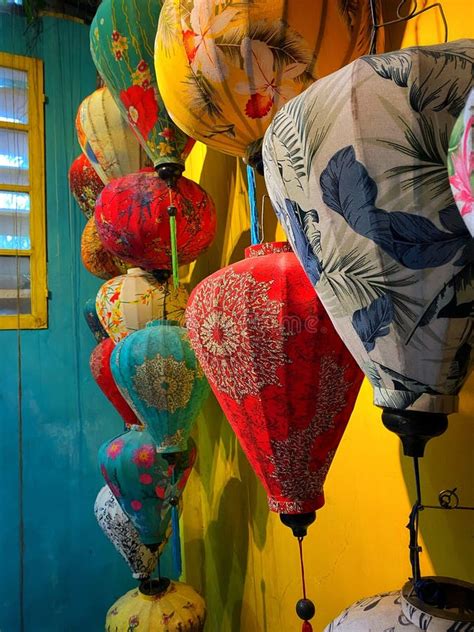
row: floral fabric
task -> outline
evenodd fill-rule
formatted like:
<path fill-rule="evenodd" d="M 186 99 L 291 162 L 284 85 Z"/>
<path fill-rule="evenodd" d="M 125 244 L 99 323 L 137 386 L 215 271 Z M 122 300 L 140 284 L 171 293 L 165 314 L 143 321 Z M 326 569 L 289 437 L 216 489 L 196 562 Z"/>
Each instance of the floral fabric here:
<path fill-rule="evenodd" d="M 105 632 L 203 632 L 206 616 L 206 606 L 204 600 L 191 586 L 176 582 L 171 582 L 165 592 L 153 597 L 143 596 L 138 589 L 131 590 L 119 599 L 112 605 L 107 614 Z"/>
<path fill-rule="evenodd" d="M 120 177 L 139 170 L 146 163 L 140 145 L 127 122 L 122 116 L 109 90 L 104 87 L 95 91 L 84 100 L 79 107 L 76 119 L 76 125 L 77 135 L 80 146 L 104 184 L 115 178 Z"/>
<path fill-rule="evenodd" d="M 315 84 L 281 110 L 266 133 L 263 152 L 268 190 L 279 218 L 301 262 L 338 331 L 374 387 L 376 405 L 385 407 L 450 413 L 456 410 L 458 393 L 471 367 L 471 348 L 473 340 L 474 243 L 458 213 L 449 186 L 446 162 L 449 136 L 473 83 L 474 44 L 470 39 L 431 47 L 411 48 L 383 55 L 364 57 Z"/>
<path fill-rule="evenodd" d="M 247 250 L 247 258 L 218 271 L 200 283 L 192 293 L 187 311 L 187 326 L 191 343 L 215 394 L 253 468 L 266 490 L 270 509 L 277 512 L 296 513 L 316 510 L 324 504 L 323 483 L 353 408 L 363 375 L 338 336 L 294 254 L 283 243 L 255 245 Z"/>
<path fill-rule="evenodd" d="M 76 201 L 84 215 L 88 220 L 94 213 L 96 200 L 105 185 L 96 173 L 87 157 L 82 154 L 74 160 L 69 171 L 69 185 L 72 193 Z"/>
<path fill-rule="evenodd" d="M 131 265 L 108 252 L 103 245 L 98 233 L 94 217 L 90 217 L 83 231 L 81 238 L 81 259 L 84 266 L 88 272 L 102 279 L 109 279 L 119 274 L 123 274 Z"/>
<path fill-rule="evenodd" d="M 85 320 L 95 339 L 97 344 L 104 340 L 108 338 L 108 334 L 103 327 L 98 317 L 97 313 L 94 299 L 88 299 L 84 305 L 83 312 Z"/>
<path fill-rule="evenodd" d="M 251 145 L 261 138 L 278 109 L 317 78 L 335 70 L 352 59 L 368 52 L 371 20 L 369 4 L 361 0 L 350 2 L 339 0 L 323 3 L 312 0 L 264 0 L 257 3 L 238 0 L 211 2 L 207 0 L 164 0 L 155 45 L 155 67 L 161 95 L 172 118 L 189 135 L 224 153 L 245 156 Z M 380 3 L 376 1 L 376 11 L 380 11 Z M 380 31 L 380 44 L 384 34 Z"/>
<path fill-rule="evenodd" d="M 195 142 L 187 136 L 173 123 L 164 106 L 158 90 L 153 65 L 153 47 L 162 4 L 162 0 L 103 0 L 91 25 L 90 34 L 91 53 L 97 69 L 116 102 L 123 116 L 127 121 L 155 166 L 170 162 L 183 163 Z"/>
<path fill-rule="evenodd" d="M 152 321 L 146 328 L 130 334 L 117 344 L 111 359 L 111 369 L 116 383 L 123 395 L 130 404 L 157 444 L 157 449 L 162 452 L 176 452 L 184 449 L 200 408 L 209 391 L 208 383 L 202 372 L 189 342 L 187 331 L 176 323 L 168 321 Z"/>
<path fill-rule="evenodd" d="M 474 88 L 473 88 L 463 110 L 455 124 L 451 135 L 448 156 L 448 169 L 451 188 L 460 213 L 471 235 L 474 236 Z"/>

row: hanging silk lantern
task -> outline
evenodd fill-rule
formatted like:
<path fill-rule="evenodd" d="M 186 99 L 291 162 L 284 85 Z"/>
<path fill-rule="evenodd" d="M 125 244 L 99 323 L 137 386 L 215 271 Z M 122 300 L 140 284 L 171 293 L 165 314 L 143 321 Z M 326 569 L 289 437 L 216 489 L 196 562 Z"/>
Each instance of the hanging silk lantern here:
<path fill-rule="evenodd" d="M 103 444 L 99 451 L 99 461 L 103 477 L 123 510 L 128 516 L 139 533 L 140 539 L 144 544 L 154 549 L 164 540 L 166 532 L 171 520 L 173 508 L 178 512 L 178 504 L 196 457 L 196 450 L 193 440 L 189 440 L 185 451 L 168 454 L 157 453 L 155 444 L 150 434 L 145 430 L 134 427 L 125 433 Z"/>
<path fill-rule="evenodd" d="M 208 383 L 201 370 L 189 342 L 187 332 L 174 321 L 158 320 L 147 324 L 146 328 L 131 334 L 118 343 L 112 355 L 111 362 L 112 374 L 117 385 L 124 396 L 130 403 L 156 443 L 158 451 L 166 453 L 185 450 L 191 430 L 201 406 L 209 391 Z"/>
<path fill-rule="evenodd" d="M 130 268 L 125 275 L 120 275 L 109 280 L 102 285 L 98 292 L 96 302 L 97 314 L 102 324 L 112 339 L 116 343 L 129 334 L 145 327 L 148 322 L 157 319 L 168 319 L 178 321 L 180 325 L 184 326 L 186 305 L 188 300 L 188 293 L 182 285 L 177 288 L 172 287 L 168 281 L 159 281 L 152 275 L 139 268 Z"/>
<path fill-rule="evenodd" d="M 459 211 L 471 235 L 474 236 L 474 89 L 470 92 L 465 106 L 454 125 L 451 136 L 448 154 L 448 168 L 450 185 Z"/>
<path fill-rule="evenodd" d="M 427 439 L 444 431 L 447 425 L 446 415 L 457 410 L 459 391 L 469 372 L 472 340 L 474 244 L 453 202 L 445 165 L 448 139 L 472 84 L 474 49 L 472 39 L 430 47 L 420 47 L 361 59 L 317 83 L 279 112 L 266 134 L 264 146 L 265 175 L 269 194 L 289 239 L 337 329 L 375 389 L 375 404 L 384 408 L 383 422 L 403 438 L 405 453 L 421 456 Z"/>
<path fill-rule="evenodd" d="M 137 425 L 142 425 L 135 413 L 124 398 L 116 385 L 111 372 L 110 365 L 110 359 L 115 346 L 114 341 L 108 337 L 94 348 L 90 357 L 90 369 L 93 377 L 97 384 L 104 394 L 124 420 L 125 425 L 129 427 Z"/>
<path fill-rule="evenodd" d="M 100 239 L 98 234 L 94 217 L 90 217 L 83 231 L 81 239 L 81 256 L 82 262 L 87 271 L 96 276 L 103 279 L 108 279 L 117 275 L 124 273 L 130 265 L 109 253 L 104 247 Z"/>
<path fill-rule="evenodd" d="M 157 86 L 153 63 L 153 47 L 162 4 L 161 0 L 102 0 L 90 29 L 91 54 L 98 71 L 116 102 L 123 116 L 128 122 L 159 173 L 163 169 L 175 169 L 178 176 L 184 168 L 184 161 L 194 143 L 172 121 L 163 105 Z"/>
<path fill-rule="evenodd" d="M 361 599 L 346 609 L 324 629 L 324 632 L 366 632 L 370 629 L 370 632 L 418 632 L 422 629 L 430 631 L 429 627 L 420 628 L 411 624 L 402 612 L 400 591 L 382 593 L 368 598 Z"/>
<path fill-rule="evenodd" d="M 243 3 L 239 0 L 232 0 L 225 3 L 206 0 L 164 0 L 155 45 L 155 67 L 161 96 L 169 113 L 178 126 L 191 136 L 222 152 L 251 159 L 267 127 L 278 109 L 293 97 L 300 93 L 317 78 L 335 70 L 357 57 L 369 52 L 372 19 L 368 2 L 324 2 L 312 0 L 267 0 L 257 3 Z M 379 0 L 374 3 L 375 12 L 381 16 Z"/>
<path fill-rule="evenodd" d="M 89 219 L 94 213 L 96 199 L 104 187 L 103 183 L 96 173 L 88 159 L 83 153 L 73 161 L 68 175 L 70 189 L 76 201 L 84 215 Z"/>
<path fill-rule="evenodd" d="M 158 551 L 152 551 L 141 542 L 138 532 L 122 509 L 109 487 L 105 485 L 99 492 L 94 505 L 94 512 L 98 523 L 104 533 L 130 567 L 134 579 L 144 580 L 149 578 L 156 568 L 158 560 Z M 169 537 L 170 532 L 164 537 L 165 542 Z"/>
<path fill-rule="evenodd" d="M 315 511 L 324 505 L 323 484 L 353 408 L 363 377 L 355 362 L 338 336 L 296 257 L 286 242 L 253 246 L 246 250 L 246 259 L 218 271 L 202 281 L 192 293 L 187 311 L 187 326 L 191 343 L 214 392 L 250 463 L 266 490 L 270 509 L 279 513 L 284 524 L 291 527 L 299 542 L 302 559 L 302 540 L 315 517 Z M 297 604 L 297 615 L 304 620 L 303 632 L 313 630 L 309 621 L 316 612 L 303 587 L 303 598 Z"/>
<path fill-rule="evenodd" d="M 180 264 L 190 263 L 206 250 L 214 238 L 216 230 L 216 213 L 213 201 L 199 185 L 181 176 L 172 192 L 172 203 L 176 210 L 176 223 L 174 232 L 170 231 L 168 209 L 170 205 L 170 188 L 151 171 L 143 171 L 113 181 L 105 187 L 97 202 L 95 214 L 97 229 L 101 240 L 108 252 L 146 270 L 172 270 L 172 236 L 176 235 L 176 249 Z"/>
<path fill-rule="evenodd" d="M 83 100 L 77 112 L 76 123 L 77 136 L 80 146 L 104 184 L 106 184 L 111 180 L 137 171 L 144 166 L 145 159 L 142 153 L 141 147 L 127 122 L 122 116 L 112 96 L 107 88 L 101 87 Z"/>
<path fill-rule="evenodd" d="M 95 301 L 92 299 L 88 299 L 84 305 L 83 313 L 87 324 L 93 335 L 97 343 L 99 343 L 104 340 L 108 338 L 108 334 L 103 327 L 98 317 L 96 309 Z"/>
<path fill-rule="evenodd" d="M 146 585 L 128 592 L 114 603 L 107 613 L 106 622 L 106 632 L 203 632 L 206 616 L 206 609 L 204 600 L 191 586 L 163 578 L 160 582 L 155 581 L 150 591 Z"/>

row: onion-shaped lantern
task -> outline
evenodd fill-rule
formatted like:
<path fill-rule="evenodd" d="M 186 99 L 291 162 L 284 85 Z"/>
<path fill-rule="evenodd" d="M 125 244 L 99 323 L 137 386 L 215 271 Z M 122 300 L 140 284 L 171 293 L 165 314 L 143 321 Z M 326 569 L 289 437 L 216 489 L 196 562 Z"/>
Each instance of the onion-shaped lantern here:
<path fill-rule="evenodd" d="M 369 3 L 359 1 L 347 3 L 306 0 L 266 0 L 256 3 L 244 3 L 234 0 L 225 3 L 206 0 L 164 0 L 155 45 L 155 65 L 160 93 L 173 120 L 189 135 L 224 153 L 252 158 L 269 123 L 280 107 L 303 90 L 317 78 L 336 70 L 356 57 L 369 52 L 372 21 Z M 376 1 L 373 9 L 380 15 L 380 2 Z"/>
<path fill-rule="evenodd" d="M 122 116 L 112 96 L 107 88 L 103 86 L 84 99 L 79 107 L 76 118 L 76 127 L 79 144 L 103 183 L 107 184 L 110 180 L 138 171 L 144 164 L 145 160 L 139 143 L 126 121 Z"/>
<path fill-rule="evenodd" d="M 111 366 L 113 376 L 117 385 L 153 438 L 159 451 L 164 453 L 181 451 L 186 449 L 188 438 L 201 406 L 209 391 L 209 386 L 189 342 L 186 329 L 181 327 L 174 321 L 159 320 L 148 323 L 146 328 L 131 334 L 118 343 L 112 355 Z"/>
<path fill-rule="evenodd" d="M 175 632 L 203 632 L 206 616 L 206 609 L 204 600 L 191 586 L 163 578 L 159 581 L 155 580 L 151 584 L 147 582 L 138 588 L 127 593 L 115 602 L 108 611 L 106 621 L 106 630 L 112 632 Z"/>
<path fill-rule="evenodd" d="M 280 111 L 265 135 L 264 150 L 265 175 L 270 196 L 293 247 L 339 332 L 374 388 L 375 404 L 384 408 L 383 422 L 403 438 L 405 453 L 421 457 L 427 439 L 444 431 L 447 425 L 446 415 L 457 410 L 459 392 L 471 367 L 472 319 L 474 300 L 474 243 L 454 205 L 446 169 L 447 141 L 472 85 L 474 62 L 474 44 L 470 39 L 431 47 L 419 47 L 377 56 L 365 57 L 316 83 Z"/>
<path fill-rule="evenodd" d="M 87 157 L 83 153 L 73 161 L 69 171 L 69 185 L 72 193 L 83 214 L 89 219 L 94 214 L 95 204 L 96 200 L 104 186 L 103 182 L 98 176 Z"/>
<path fill-rule="evenodd" d="M 120 275 L 109 280 L 102 285 L 97 294 L 96 305 L 99 320 L 112 339 L 116 343 L 129 334 L 145 327 L 148 322 L 157 319 L 166 319 L 178 321 L 183 327 L 185 319 L 185 310 L 188 299 L 188 293 L 183 286 L 174 287 L 167 281 L 160 281 L 140 268 L 130 268 L 125 275 Z"/>
<path fill-rule="evenodd" d="M 146 270 L 172 270 L 173 235 L 176 234 L 176 251 L 181 265 L 195 260 L 212 243 L 216 230 L 216 213 L 213 201 L 197 183 L 182 177 L 176 182 L 176 187 L 170 190 L 164 182 L 151 171 L 145 171 L 114 180 L 105 187 L 97 202 L 95 214 L 97 229 L 101 240 L 108 252 Z M 175 219 L 176 227 L 175 234 L 170 229 L 169 214 L 170 194 L 176 213 Z"/>
<path fill-rule="evenodd" d="M 94 217 L 90 217 L 83 231 L 81 239 L 81 256 L 82 262 L 87 271 L 96 276 L 103 279 L 107 279 L 126 272 L 130 265 L 109 253 L 102 244 L 98 234 Z"/>
<path fill-rule="evenodd" d="M 218 271 L 202 281 L 192 293 L 187 311 L 187 326 L 191 343 L 214 392 L 255 472 L 265 487 L 270 509 L 279 513 L 283 522 L 292 529 L 295 536 L 302 539 L 315 517 L 315 511 L 324 505 L 323 484 L 353 408 L 363 376 L 352 357 L 337 334 L 296 257 L 286 242 L 253 246 L 247 249 L 247 258 Z M 304 631 L 312 629 L 308 621 L 314 614 L 314 606 L 305 596 L 296 611 L 305 622 Z"/>
<path fill-rule="evenodd" d="M 162 2 L 153 0 L 103 0 L 92 23 L 90 33 L 91 53 L 97 69 L 116 102 L 123 116 L 128 122 L 159 173 L 169 174 L 169 169 L 179 175 L 184 168 L 184 161 L 194 143 L 172 121 L 161 100 L 155 76 L 153 55 L 154 43 Z"/>
<path fill-rule="evenodd" d="M 460 213 L 471 235 L 474 236 L 474 89 L 470 92 L 465 106 L 458 118 L 452 131 L 448 154 L 448 169 L 451 188 Z"/>
<path fill-rule="evenodd" d="M 94 505 L 94 512 L 98 523 L 104 533 L 130 567 L 134 579 L 147 580 L 153 573 L 157 565 L 159 552 L 151 550 L 140 541 L 139 534 L 111 491 L 106 484 L 99 492 Z M 164 541 L 169 539 L 171 528 L 165 536 Z"/>
<path fill-rule="evenodd" d="M 99 462 L 104 479 L 123 510 L 131 520 L 139 534 L 141 542 L 155 550 L 163 542 L 172 517 L 173 510 L 178 511 L 178 504 L 196 457 L 196 447 L 190 438 L 185 451 L 168 454 L 157 453 L 156 446 L 148 431 L 134 427 L 104 444 L 99 451 Z"/>
<path fill-rule="evenodd" d="M 135 413 L 120 392 L 113 378 L 110 366 L 110 361 L 112 353 L 115 347 L 115 343 L 111 338 L 107 337 L 94 348 L 90 357 L 90 369 L 93 377 L 99 387 L 107 398 L 124 420 L 125 425 L 129 427 L 137 425 L 142 425 Z"/>

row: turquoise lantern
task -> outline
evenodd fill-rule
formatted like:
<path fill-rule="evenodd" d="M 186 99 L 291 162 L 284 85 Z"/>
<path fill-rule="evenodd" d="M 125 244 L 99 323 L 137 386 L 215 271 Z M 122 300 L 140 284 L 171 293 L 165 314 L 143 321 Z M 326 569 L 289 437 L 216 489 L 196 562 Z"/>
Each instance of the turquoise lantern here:
<path fill-rule="evenodd" d="M 189 342 L 187 331 L 175 321 L 157 320 L 149 322 L 145 328 L 129 335 L 116 346 L 111 358 L 111 367 L 114 380 L 125 398 L 134 409 L 156 443 L 158 452 L 169 453 L 185 450 L 192 427 L 202 404 L 209 391 L 209 386 Z"/>
<path fill-rule="evenodd" d="M 129 517 L 140 536 L 141 541 L 147 546 L 154 549 L 165 540 L 167 530 L 174 513 L 177 519 L 179 501 L 196 458 L 196 446 L 190 438 L 185 451 L 168 454 L 158 453 L 150 433 L 145 430 L 135 427 L 102 445 L 99 451 L 99 461 L 102 474 L 111 491 L 124 511 Z M 174 523 L 173 528 L 179 528 Z"/>

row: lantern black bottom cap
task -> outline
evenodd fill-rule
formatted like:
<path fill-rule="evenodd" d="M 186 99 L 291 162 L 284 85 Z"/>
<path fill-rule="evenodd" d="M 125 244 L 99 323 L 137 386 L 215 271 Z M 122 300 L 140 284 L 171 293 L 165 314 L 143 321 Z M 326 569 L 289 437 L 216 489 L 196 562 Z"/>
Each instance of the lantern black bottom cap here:
<path fill-rule="evenodd" d="M 445 577 L 428 576 L 420 578 L 415 584 L 412 579 L 402 587 L 402 596 L 410 606 L 423 611 L 428 615 L 442 618 L 447 614 L 447 618 L 451 619 L 455 613 L 462 613 L 462 616 L 455 616 L 464 622 L 474 623 L 474 584 L 453 578 Z"/>
<path fill-rule="evenodd" d="M 146 579 L 141 581 L 139 585 L 139 591 L 143 594 L 149 596 L 153 596 L 158 595 L 163 593 L 167 590 L 170 585 L 171 579 L 163 577 L 158 579 Z"/>
<path fill-rule="evenodd" d="M 181 176 L 184 170 L 184 165 L 179 163 L 172 162 L 168 163 L 161 164 L 155 167 L 155 170 L 159 178 L 163 180 L 168 186 L 172 187 L 176 186 L 177 181 Z"/>
<path fill-rule="evenodd" d="M 429 440 L 444 433 L 448 426 L 448 419 L 446 414 L 417 411 L 407 411 L 388 408 L 383 408 L 382 421 L 385 427 L 399 436 L 402 443 L 405 456 L 418 457 L 424 456 L 425 447 Z"/>
<path fill-rule="evenodd" d="M 308 527 L 316 520 L 316 512 L 312 510 L 312 512 L 293 514 L 280 513 L 280 519 L 283 524 L 291 529 L 295 537 L 302 538 L 306 536 Z"/>

